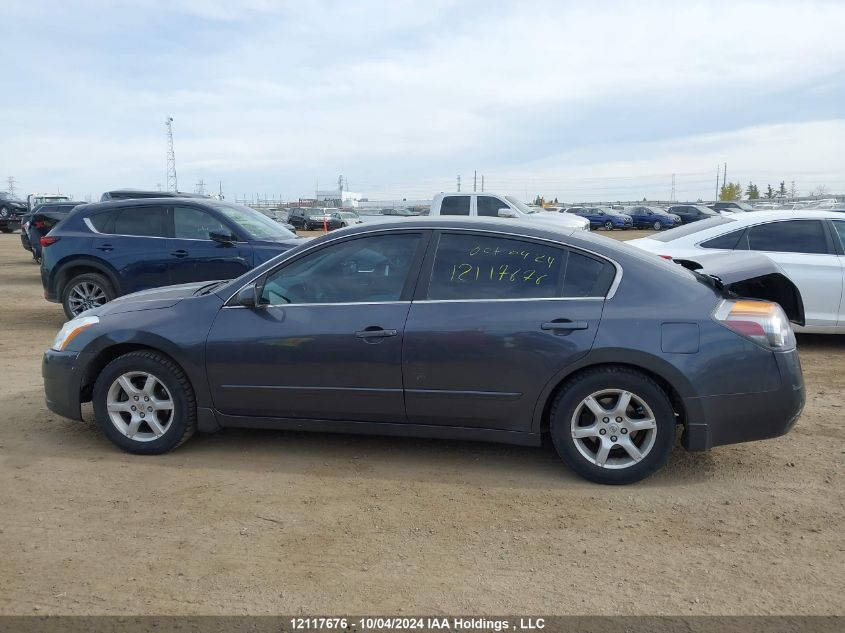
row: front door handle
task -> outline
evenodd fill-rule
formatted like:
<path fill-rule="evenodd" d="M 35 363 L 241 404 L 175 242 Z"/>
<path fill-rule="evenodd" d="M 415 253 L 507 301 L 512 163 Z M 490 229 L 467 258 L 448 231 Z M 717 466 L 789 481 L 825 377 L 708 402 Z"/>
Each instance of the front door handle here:
<path fill-rule="evenodd" d="M 113 250 L 113 246 L 110 244 L 104 244 L 95 248 L 104 252 L 109 252 Z"/>
<path fill-rule="evenodd" d="M 185 249 L 180 249 L 169 253 L 173 256 L 179 258 L 187 257 L 188 253 Z"/>
<path fill-rule="evenodd" d="M 573 321 L 566 319 L 561 319 L 540 324 L 541 329 L 545 331 L 551 331 L 555 333 L 560 333 L 565 334 L 575 330 L 583 330 L 588 329 L 588 323 L 585 321 Z"/>
<path fill-rule="evenodd" d="M 398 332 L 396 329 L 386 329 L 376 326 L 371 326 L 364 330 L 355 332 L 356 338 L 369 339 L 378 339 L 397 336 Z"/>

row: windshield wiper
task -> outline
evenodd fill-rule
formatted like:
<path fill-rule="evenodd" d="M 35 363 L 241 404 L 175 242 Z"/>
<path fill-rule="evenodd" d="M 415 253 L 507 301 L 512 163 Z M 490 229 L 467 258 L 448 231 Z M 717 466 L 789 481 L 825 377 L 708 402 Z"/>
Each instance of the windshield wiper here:
<path fill-rule="evenodd" d="M 206 295 L 210 293 L 215 289 L 220 286 L 228 282 L 228 280 L 223 280 L 219 281 L 216 281 L 201 287 L 194 292 L 194 296 L 199 296 Z"/>

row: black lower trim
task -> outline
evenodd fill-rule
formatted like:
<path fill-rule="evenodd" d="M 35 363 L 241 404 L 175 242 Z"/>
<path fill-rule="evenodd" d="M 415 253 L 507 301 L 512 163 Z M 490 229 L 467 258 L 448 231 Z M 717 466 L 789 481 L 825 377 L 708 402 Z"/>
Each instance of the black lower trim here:
<path fill-rule="evenodd" d="M 396 423 L 300 419 L 239 416 L 228 415 L 216 412 L 217 419 L 221 427 L 266 429 L 378 435 L 482 441 L 530 446 L 539 446 L 541 442 L 541 435 L 536 433 L 479 428 Z"/>

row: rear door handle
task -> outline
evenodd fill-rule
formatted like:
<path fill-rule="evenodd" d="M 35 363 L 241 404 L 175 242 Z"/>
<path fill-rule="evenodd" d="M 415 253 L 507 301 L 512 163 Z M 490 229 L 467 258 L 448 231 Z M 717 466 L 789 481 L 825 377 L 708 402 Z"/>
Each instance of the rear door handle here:
<path fill-rule="evenodd" d="M 373 326 L 361 331 L 357 331 L 355 334 L 356 338 L 369 339 L 376 339 L 397 336 L 398 332 L 396 329 L 385 329 L 375 326 Z"/>
<path fill-rule="evenodd" d="M 110 244 L 104 244 L 95 248 L 104 252 L 109 252 L 113 250 L 113 246 Z"/>
<path fill-rule="evenodd" d="M 585 321 L 574 321 L 562 319 L 541 324 L 541 329 L 546 331 L 561 332 L 570 332 L 576 330 L 583 330 L 588 329 L 588 323 Z"/>
<path fill-rule="evenodd" d="M 181 258 L 186 257 L 189 253 L 185 250 L 181 249 L 169 253 L 174 257 Z"/>

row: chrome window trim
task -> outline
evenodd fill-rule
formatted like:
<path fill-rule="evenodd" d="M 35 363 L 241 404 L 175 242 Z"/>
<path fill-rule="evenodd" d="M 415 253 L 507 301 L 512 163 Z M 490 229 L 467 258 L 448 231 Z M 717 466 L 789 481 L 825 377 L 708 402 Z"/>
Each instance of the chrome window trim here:
<path fill-rule="evenodd" d="M 109 233 L 103 233 L 97 230 L 90 221 L 90 217 L 87 217 L 82 220 L 90 230 L 95 234 L 107 237 L 111 236 L 116 237 L 142 238 L 149 239 L 167 239 L 185 241 L 213 242 L 215 241 L 210 239 L 187 238 L 153 236 Z M 233 241 L 232 244 L 249 244 L 245 241 Z"/>
<path fill-rule="evenodd" d="M 275 304 L 262 304 L 260 309 L 277 308 L 311 307 L 326 306 L 344 306 L 367 305 L 411 305 L 411 301 L 371 301 L 367 302 L 339 302 L 333 303 L 329 302 L 323 303 L 297 303 Z M 249 306 L 231 305 L 224 305 L 223 309 L 246 308 Z"/>
<path fill-rule="evenodd" d="M 526 240 L 536 240 L 548 243 L 557 247 L 570 248 L 577 251 L 590 254 L 598 258 L 611 263 L 616 268 L 616 275 L 606 295 L 602 300 L 608 300 L 613 298 L 621 282 L 623 274 L 623 268 L 618 262 L 607 256 L 582 247 L 567 244 L 547 238 L 530 236 L 503 231 L 486 229 L 435 225 L 420 227 L 409 227 L 401 229 L 391 226 L 359 232 L 353 235 L 345 234 L 332 237 L 313 246 L 307 247 L 303 250 L 284 258 L 276 265 L 280 267 L 293 257 L 305 256 L 309 252 L 331 244 L 337 241 L 386 232 L 393 232 L 406 231 L 411 232 L 434 231 L 455 231 L 467 233 L 480 233 L 491 234 L 495 236 L 506 236 Z M 254 282 L 265 273 L 261 273 L 251 278 L 226 298 L 224 308 L 245 287 Z M 552 299 L 584 299 L 575 297 L 558 297 Z M 337 304 L 314 304 L 318 305 L 339 305 Z M 572 229 L 571 236 L 578 229 Z M 454 301 L 471 301 L 469 300 L 450 300 Z"/>

